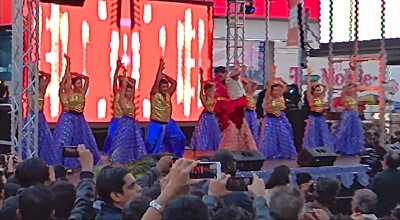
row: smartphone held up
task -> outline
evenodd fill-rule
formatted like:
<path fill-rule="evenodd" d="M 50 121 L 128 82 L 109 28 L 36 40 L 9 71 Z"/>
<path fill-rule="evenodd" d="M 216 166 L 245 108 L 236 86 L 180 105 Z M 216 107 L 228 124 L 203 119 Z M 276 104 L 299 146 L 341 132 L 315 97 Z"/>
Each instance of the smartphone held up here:
<path fill-rule="evenodd" d="M 64 158 L 79 158 L 79 155 L 78 146 L 64 146 L 62 152 Z"/>
<path fill-rule="evenodd" d="M 189 175 L 191 179 L 220 179 L 221 177 L 221 166 L 220 162 L 200 162 L 197 166 L 193 168 L 193 169 Z"/>

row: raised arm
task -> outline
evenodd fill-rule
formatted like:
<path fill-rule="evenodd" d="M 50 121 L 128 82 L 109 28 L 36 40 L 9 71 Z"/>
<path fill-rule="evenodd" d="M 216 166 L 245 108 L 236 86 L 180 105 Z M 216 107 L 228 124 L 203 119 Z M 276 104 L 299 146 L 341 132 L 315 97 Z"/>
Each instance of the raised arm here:
<path fill-rule="evenodd" d="M 172 96 L 173 94 L 176 90 L 177 84 L 176 80 L 173 79 L 167 75 L 164 74 L 164 78 L 168 81 L 169 84 L 171 84 L 168 90 L 169 95 Z"/>
<path fill-rule="evenodd" d="M 63 92 L 70 93 L 71 89 L 72 80 L 71 73 L 71 62 L 70 57 L 66 54 L 63 55 L 66 60 L 66 67 L 64 75 L 61 82 L 60 83 L 60 94 Z"/>
<path fill-rule="evenodd" d="M 163 77 L 163 71 L 165 67 L 165 62 L 163 57 L 161 57 L 159 61 L 159 66 L 157 72 L 156 78 L 152 88 L 151 90 L 151 94 L 152 96 L 158 92 L 159 84 L 161 80 Z"/>
<path fill-rule="evenodd" d="M 51 76 L 52 75 L 43 71 L 39 71 L 39 73 L 44 81 L 45 84 L 43 85 L 45 85 L 44 88 L 41 88 L 41 86 L 39 86 L 39 91 L 40 95 L 43 95 L 45 92 L 50 82 Z"/>
<path fill-rule="evenodd" d="M 311 78 L 312 70 L 309 66 L 307 69 L 307 95 L 307 99 L 310 104 L 312 101 L 312 95 L 311 93 L 312 89 L 312 85 Z"/>
<path fill-rule="evenodd" d="M 118 79 L 119 69 L 120 69 L 122 64 L 120 59 L 117 59 L 116 64 L 116 68 L 114 73 L 113 84 L 113 90 L 114 96 L 119 92 L 118 89 Z"/>
<path fill-rule="evenodd" d="M 86 94 L 88 90 L 89 84 L 89 76 L 81 74 L 75 73 L 74 75 L 78 77 L 80 77 L 84 80 L 83 93 L 84 94 Z"/>
<path fill-rule="evenodd" d="M 234 70 L 233 71 L 229 73 L 228 77 L 233 79 L 234 80 L 239 80 L 239 76 L 243 73 L 240 70 L 240 65 L 239 61 L 235 61 L 234 68 Z"/>
<path fill-rule="evenodd" d="M 199 96 L 202 103 L 204 103 L 206 100 L 206 96 L 204 94 L 204 84 L 203 73 L 203 69 L 201 68 L 199 69 L 200 77 L 200 90 L 199 94 L 200 92 Z"/>

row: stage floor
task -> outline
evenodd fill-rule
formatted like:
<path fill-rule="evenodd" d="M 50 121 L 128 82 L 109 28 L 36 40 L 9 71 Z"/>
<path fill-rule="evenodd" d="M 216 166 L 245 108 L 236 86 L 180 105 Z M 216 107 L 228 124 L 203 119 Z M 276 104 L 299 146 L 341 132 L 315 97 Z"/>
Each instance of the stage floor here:
<path fill-rule="evenodd" d="M 285 165 L 291 168 L 300 168 L 297 163 L 297 158 L 295 159 L 269 159 L 264 161 L 264 164 L 262 170 L 266 170 L 271 171 L 276 167 L 281 165 Z M 335 160 L 334 166 L 346 166 L 359 165 L 360 158 L 357 156 L 338 156 L 336 162 Z M 193 159 L 195 159 L 203 155 L 211 157 L 213 156 L 214 152 L 206 151 L 196 151 L 196 155 L 195 156 L 192 150 L 186 150 L 184 156 L 184 158 Z"/>

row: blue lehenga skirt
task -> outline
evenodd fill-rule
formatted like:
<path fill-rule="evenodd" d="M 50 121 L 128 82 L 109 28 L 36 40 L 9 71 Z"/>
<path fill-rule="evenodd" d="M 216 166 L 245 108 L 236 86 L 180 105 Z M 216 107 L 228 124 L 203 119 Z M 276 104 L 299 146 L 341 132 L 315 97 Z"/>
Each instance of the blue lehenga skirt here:
<path fill-rule="evenodd" d="M 117 128 L 120 118 L 117 118 L 113 117 L 110 122 L 107 136 L 104 143 L 103 150 L 103 155 L 108 155 L 113 153 L 110 151 L 112 145 L 113 139 L 114 139 L 116 134 Z"/>
<path fill-rule="evenodd" d="M 260 125 L 255 110 L 250 109 L 246 109 L 245 112 L 245 119 L 247 123 L 248 124 L 255 141 L 257 143 L 259 139 Z"/>
<path fill-rule="evenodd" d="M 198 150 L 213 151 L 217 150 L 222 138 L 220 129 L 215 114 L 207 111 L 203 111 L 194 129 L 192 137 L 190 146 L 194 149 Z"/>
<path fill-rule="evenodd" d="M 291 158 L 297 156 L 296 149 L 294 143 L 294 135 L 292 127 L 287 117 L 286 116 L 285 112 L 281 111 L 281 115 L 279 117 L 269 114 L 266 115 L 263 123 L 261 128 L 260 137 L 258 144 L 258 148 L 260 153 L 266 158 L 278 158 L 276 159 Z"/>
<path fill-rule="evenodd" d="M 59 160 L 57 158 L 58 154 L 57 153 L 57 149 L 54 148 L 53 143 L 54 143 L 53 136 L 42 111 L 38 111 L 38 150 L 38 156 L 49 165 L 54 166 L 59 164 Z M 28 150 L 28 145 L 25 138 L 22 143 L 22 159 L 27 159 L 35 154 L 35 149 L 31 148 L 30 151 L 30 155 L 28 155 Z M 24 124 L 23 135 L 27 135 L 28 129 L 28 125 L 30 127 L 33 132 L 34 127 L 33 123 L 28 124 L 27 119 L 25 119 Z M 15 152 L 18 154 L 18 147 Z M 29 113 L 34 114 L 33 111 Z"/>
<path fill-rule="evenodd" d="M 143 137 L 143 133 L 140 127 L 134 119 L 128 116 L 123 116 L 119 121 L 116 131 L 116 134 L 113 140 L 111 148 L 109 152 L 110 161 L 122 164 L 126 164 L 139 158 L 147 153 Z"/>
<path fill-rule="evenodd" d="M 303 143 L 303 148 L 311 148 L 325 146 L 323 147 L 328 147 L 333 150 L 333 139 L 328 125 L 325 118 L 322 114 L 316 113 L 311 113 L 311 114 L 308 119 L 304 134 Z"/>
<path fill-rule="evenodd" d="M 362 126 L 361 120 L 357 111 L 351 110 L 343 110 L 339 123 L 336 127 L 334 133 L 334 148 L 335 152 L 345 155 L 356 155 L 361 152 L 365 149 L 364 134 Z"/>
<path fill-rule="evenodd" d="M 80 166 L 80 161 L 76 158 L 63 158 L 62 153 L 62 148 L 65 146 L 76 146 L 82 144 L 93 154 L 94 164 L 95 165 L 99 162 L 101 158 L 96 141 L 93 134 L 82 113 L 68 112 L 63 112 L 60 117 L 55 129 L 54 134 L 54 148 L 57 149 L 60 156 L 62 165 L 68 168 L 76 168 Z"/>

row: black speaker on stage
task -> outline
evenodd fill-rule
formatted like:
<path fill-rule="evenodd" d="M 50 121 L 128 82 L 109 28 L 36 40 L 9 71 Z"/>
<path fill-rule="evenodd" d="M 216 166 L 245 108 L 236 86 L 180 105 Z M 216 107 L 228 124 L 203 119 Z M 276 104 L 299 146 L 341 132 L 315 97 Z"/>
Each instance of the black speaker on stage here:
<path fill-rule="evenodd" d="M 396 143 L 394 144 L 390 144 L 382 146 L 377 146 L 376 150 L 378 155 L 382 157 L 384 157 L 389 151 L 393 151 L 391 152 L 396 153 L 400 155 L 400 143 Z"/>
<path fill-rule="evenodd" d="M 8 106 L 1 106 L 0 109 L 0 140 L 11 141 L 11 113 L 10 115 L 11 108 Z M 3 154 L 11 152 L 10 146 L 8 145 L 4 145 L 0 144 L 0 153 Z"/>
<path fill-rule="evenodd" d="M 257 151 L 253 150 L 245 150 L 241 151 L 232 151 L 234 158 L 236 161 L 236 166 L 237 170 L 242 171 L 257 171 L 261 170 L 262 167 L 265 160 L 263 156 Z"/>
<path fill-rule="evenodd" d="M 315 148 L 305 148 L 300 151 L 298 155 L 298 157 L 297 164 L 302 167 L 312 167 L 329 166 L 333 166 L 335 161 L 336 161 L 337 157 L 336 153 L 331 150 L 330 148 L 326 147 L 317 147 Z"/>
<path fill-rule="evenodd" d="M 71 6 L 82 7 L 84 4 L 85 0 L 40 0 L 40 2 L 45 3 L 51 3 L 61 5 L 66 5 Z"/>

